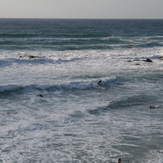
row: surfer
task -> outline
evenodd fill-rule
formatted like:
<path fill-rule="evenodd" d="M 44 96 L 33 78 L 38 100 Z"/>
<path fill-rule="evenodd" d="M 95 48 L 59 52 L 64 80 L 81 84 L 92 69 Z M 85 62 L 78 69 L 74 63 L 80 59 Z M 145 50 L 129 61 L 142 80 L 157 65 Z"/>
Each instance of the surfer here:
<path fill-rule="evenodd" d="M 148 108 L 153 109 L 155 109 L 159 107 L 160 106 L 151 106 Z"/>
<path fill-rule="evenodd" d="M 43 95 L 41 94 L 39 94 L 35 96 L 43 97 Z"/>
<path fill-rule="evenodd" d="M 97 84 L 98 84 L 99 87 L 103 86 L 102 85 L 102 80 L 99 80 Z"/>
<path fill-rule="evenodd" d="M 107 88 L 102 86 L 102 80 L 99 80 L 97 84 L 98 85 L 98 89 L 102 90 L 106 90 Z"/>
<path fill-rule="evenodd" d="M 118 163 L 121 163 L 121 158 L 119 158 L 118 161 Z"/>
<path fill-rule="evenodd" d="M 155 108 L 151 106 L 148 108 L 152 109 Z"/>

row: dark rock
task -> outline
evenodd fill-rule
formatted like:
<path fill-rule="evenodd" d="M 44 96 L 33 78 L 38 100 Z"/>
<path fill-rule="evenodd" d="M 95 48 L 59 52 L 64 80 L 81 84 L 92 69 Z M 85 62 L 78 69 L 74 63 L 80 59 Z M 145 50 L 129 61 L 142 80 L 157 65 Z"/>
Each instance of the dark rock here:
<path fill-rule="evenodd" d="M 29 55 L 28 58 L 33 59 L 31 58 L 36 58 L 36 56 Z"/>
<path fill-rule="evenodd" d="M 126 61 L 129 62 L 133 62 L 130 60 Z"/>
<path fill-rule="evenodd" d="M 19 56 L 19 58 L 30 58 L 28 59 L 38 58 L 38 56 L 29 55 L 25 55 L 23 56 Z"/>
<path fill-rule="evenodd" d="M 155 59 L 162 60 L 163 60 L 163 56 L 161 56 Z"/>
<path fill-rule="evenodd" d="M 147 59 L 143 61 L 147 62 L 153 62 L 151 59 L 147 58 Z"/>
<path fill-rule="evenodd" d="M 134 59 L 134 61 L 141 61 L 138 59 Z"/>
<path fill-rule="evenodd" d="M 141 65 L 138 63 L 134 64 L 137 65 Z"/>

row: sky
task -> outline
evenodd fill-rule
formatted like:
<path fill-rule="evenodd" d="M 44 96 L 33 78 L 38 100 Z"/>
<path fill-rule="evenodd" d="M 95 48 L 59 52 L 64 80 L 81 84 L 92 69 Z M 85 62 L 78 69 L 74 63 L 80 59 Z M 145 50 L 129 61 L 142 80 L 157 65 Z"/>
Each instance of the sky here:
<path fill-rule="evenodd" d="M 163 19 L 163 0 L 0 0 L 0 18 L 76 18 L 83 19 L 81 18 L 90 19 L 88 18 L 97 19 Z"/>

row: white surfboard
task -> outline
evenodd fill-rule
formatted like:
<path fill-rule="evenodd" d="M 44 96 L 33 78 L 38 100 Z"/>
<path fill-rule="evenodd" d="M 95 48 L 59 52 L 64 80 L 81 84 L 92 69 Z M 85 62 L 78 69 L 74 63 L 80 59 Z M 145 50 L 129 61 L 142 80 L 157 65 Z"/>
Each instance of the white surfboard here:
<path fill-rule="evenodd" d="M 105 87 L 101 87 L 103 86 L 99 87 L 99 89 L 104 90 L 108 89 Z"/>

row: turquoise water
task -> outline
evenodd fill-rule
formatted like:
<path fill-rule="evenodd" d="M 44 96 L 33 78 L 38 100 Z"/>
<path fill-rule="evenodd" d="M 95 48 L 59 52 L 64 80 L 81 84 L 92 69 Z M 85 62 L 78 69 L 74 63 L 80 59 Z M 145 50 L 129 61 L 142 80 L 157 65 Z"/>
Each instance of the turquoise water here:
<path fill-rule="evenodd" d="M 1 127 L 0 138 L 0 162 L 14 163 L 39 162 L 48 163 L 59 162 L 80 162 L 85 163 L 89 162 L 100 163 L 106 162 L 113 163 L 117 162 L 118 158 L 122 158 L 122 163 L 162 163 L 163 153 L 163 129 L 162 125 L 163 119 L 162 81 L 163 61 L 156 58 L 163 56 L 163 20 L 70 20 L 48 19 L 0 19 L 0 74 L 1 78 L 0 87 L 0 123 Z M 98 80 L 102 80 L 102 85 L 103 89 L 97 86 Z M 153 62 L 143 62 L 149 57 Z M 37 96 L 41 93 L 43 97 Z"/>

